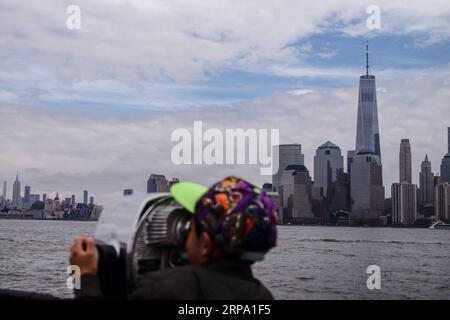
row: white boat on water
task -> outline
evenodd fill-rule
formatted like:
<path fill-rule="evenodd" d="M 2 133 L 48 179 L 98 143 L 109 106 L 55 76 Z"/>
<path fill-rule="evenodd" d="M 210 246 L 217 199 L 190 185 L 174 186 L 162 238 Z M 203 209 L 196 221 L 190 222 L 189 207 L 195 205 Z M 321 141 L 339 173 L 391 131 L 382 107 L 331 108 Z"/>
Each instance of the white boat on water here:
<path fill-rule="evenodd" d="M 450 224 L 445 223 L 441 221 L 436 221 L 438 222 L 434 222 L 429 228 L 430 229 L 443 229 L 450 230 Z"/>

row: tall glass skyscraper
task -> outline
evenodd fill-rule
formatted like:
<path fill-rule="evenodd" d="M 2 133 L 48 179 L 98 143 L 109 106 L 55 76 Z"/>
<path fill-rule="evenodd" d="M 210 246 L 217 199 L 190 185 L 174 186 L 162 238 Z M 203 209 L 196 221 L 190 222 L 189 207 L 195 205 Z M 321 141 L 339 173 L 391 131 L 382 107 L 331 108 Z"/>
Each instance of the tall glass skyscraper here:
<path fill-rule="evenodd" d="M 399 182 L 405 182 L 412 183 L 412 174 L 411 153 L 411 149 L 409 139 L 401 139 L 400 149 L 399 156 Z"/>
<path fill-rule="evenodd" d="M 18 174 L 17 172 L 16 179 L 13 184 L 12 203 L 12 208 L 18 208 L 21 203 L 20 184 L 20 182 L 18 178 Z"/>
<path fill-rule="evenodd" d="M 424 160 L 421 165 L 421 170 L 419 179 L 420 181 L 419 203 L 422 205 L 427 204 L 434 204 L 434 175 L 431 169 L 431 163 L 428 159 L 427 154 Z"/>
<path fill-rule="evenodd" d="M 347 158 L 349 170 L 350 184 L 350 197 L 349 202 L 352 212 L 352 219 L 358 219 L 378 221 L 384 210 L 384 190 L 382 176 L 382 170 L 378 121 L 377 100 L 376 93 L 375 76 L 369 74 L 368 49 L 368 45 L 366 45 L 366 74 L 361 76 L 360 75 L 359 90 L 356 141 L 355 150 L 349 151 Z"/>
<path fill-rule="evenodd" d="M 366 45 L 366 74 L 360 77 L 359 90 L 357 124 L 356 145 L 356 153 L 362 150 L 369 151 L 369 150 L 380 156 L 380 142 L 378 121 L 377 102 L 376 91 L 375 76 L 369 74 L 368 53 L 368 45 Z"/>

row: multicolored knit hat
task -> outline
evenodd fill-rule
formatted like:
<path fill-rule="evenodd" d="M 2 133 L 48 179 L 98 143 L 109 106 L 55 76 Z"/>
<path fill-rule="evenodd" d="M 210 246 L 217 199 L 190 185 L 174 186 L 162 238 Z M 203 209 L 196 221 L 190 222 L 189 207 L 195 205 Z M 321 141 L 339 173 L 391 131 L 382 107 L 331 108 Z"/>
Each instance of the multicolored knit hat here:
<path fill-rule="evenodd" d="M 276 213 L 271 200 L 263 190 L 242 179 L 232 176 L 218 182 L 208 189 L 195 185 L 196 191 L 192 192 L 192 182 L 189 187 L 182 187 L 181 183 L 173 185 L 171 192 L 176 200 L 194 214 L 198 227 L 207 232 L 213 240 L 223 251 L 225 255 L 238 257 L 241 259 L 254 261 L 263 259 L 264 255 L 268 250 L 276 245 L 277 232 L 276 228 L 277 222 Z M 193 206 L 193 193 L 197 194 L 195 206 Z M 189 189 L 191 193 L 185 191 Z M 198 196 L 201 191 L 202 195 Z"/>

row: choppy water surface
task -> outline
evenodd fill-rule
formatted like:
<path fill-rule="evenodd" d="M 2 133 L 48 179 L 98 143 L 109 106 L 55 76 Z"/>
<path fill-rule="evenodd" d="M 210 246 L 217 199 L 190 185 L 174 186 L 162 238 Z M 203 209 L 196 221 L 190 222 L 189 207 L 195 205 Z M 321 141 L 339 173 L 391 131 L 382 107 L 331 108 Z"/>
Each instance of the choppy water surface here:
<path fill-rule="evenodd" d="M 255 275 L 270 288 L 276 298 L 283 299 L 450 299 L 450 231 L 442 230 L 412 229 L 332 227 L 280 226 L 278 246 L 269 253 L 264 261 L 256 264 L 254 268 Z M 0 220 L 0 288 L 31 290 L 68 298 L 73 294 L 66 287 L 66 269 L 68 265 L 68 252 L 74 238 L 83 235 L 93 235 L 96 222 L 9 220 Z M 381 268 L 381 290 L 368 290 L 366 284 L 367 276 L 366 267 L 376 264 Z"/>

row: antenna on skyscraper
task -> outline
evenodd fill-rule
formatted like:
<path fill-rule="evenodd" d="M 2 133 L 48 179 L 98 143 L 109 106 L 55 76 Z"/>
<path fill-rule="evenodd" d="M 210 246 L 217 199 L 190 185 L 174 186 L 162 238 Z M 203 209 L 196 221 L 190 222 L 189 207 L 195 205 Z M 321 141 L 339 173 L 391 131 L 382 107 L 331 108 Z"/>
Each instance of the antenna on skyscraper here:
<path fill-rule="evenodd" d="M 368 45 L 368 41 L 366 41 L 366 76 L 369 76 L 369 60 Z"/>

